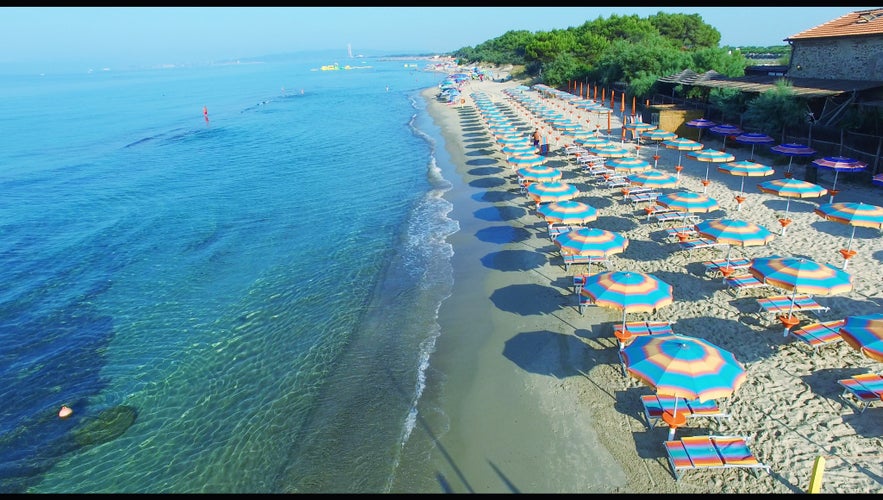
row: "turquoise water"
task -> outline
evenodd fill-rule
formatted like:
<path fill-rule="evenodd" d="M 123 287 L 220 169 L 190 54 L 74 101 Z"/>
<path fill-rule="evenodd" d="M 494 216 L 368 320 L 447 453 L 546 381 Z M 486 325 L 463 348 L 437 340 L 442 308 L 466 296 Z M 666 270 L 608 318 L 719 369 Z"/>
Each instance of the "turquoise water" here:
<path fill-rule="evenodd" d="M 290 57 L 257 64 L 64 74 L 5 75 L 0 81 L 4 130 L 0 143 L 0 375 L 0 492 L 383 492 L 395 476 L 399 451 L 412 429 L 426 365 L 438 332 L 436 312 L 452 286 L 451 248 L 444 239 L 459 228 L 441 194 L 450 187 L 435 154 L 440 140 L 418 91 L 439 84 L 445 74 L 421 71 L 426 61 L 365 59 L 358 70 L 313 71 L 334 60 Z M 75 410 L 67 420 L 56 416 L 62 404 Z"/>

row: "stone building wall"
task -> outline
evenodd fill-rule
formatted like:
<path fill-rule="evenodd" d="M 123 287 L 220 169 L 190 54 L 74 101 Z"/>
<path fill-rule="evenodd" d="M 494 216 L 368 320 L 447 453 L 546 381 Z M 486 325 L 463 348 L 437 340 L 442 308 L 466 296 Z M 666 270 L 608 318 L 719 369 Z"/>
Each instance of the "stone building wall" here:
<path fill-rule="evenodd" d="M 788 75 L 793 78 L 809 78 L 874 81 L 883 81 L 883 36 L 858 36 L 839 38 L 825 38 L 792 41 L 792 54 Z"/>

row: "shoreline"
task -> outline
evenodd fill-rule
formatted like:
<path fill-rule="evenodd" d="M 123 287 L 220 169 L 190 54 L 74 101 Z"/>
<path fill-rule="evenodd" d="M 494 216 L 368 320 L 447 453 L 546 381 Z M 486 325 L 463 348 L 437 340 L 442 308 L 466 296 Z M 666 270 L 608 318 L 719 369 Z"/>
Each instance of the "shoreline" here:
<path fill-rule="evenodd" d="M 452 106 L 436 101 L 434 87 L 422 92 L 459 177 L 445 197 L 455 205 L 452 214 L 462 228 L 448 239 L 454 247 L 455 289 L 438 311 L 441 328 L 425 397 L 441 402 L 443 417 L 434 417 L 421 405 L 428 429 L 439 429 L 412 441 L 431 440 L 429 456 L 438 476 L 427 480 L 427 491 L 474 492 L 564 492 L 696 493 L 707 492 L 798 493 L 807 490 L 814 457 L 824 454 L 828 463 L 821 492 L 883 492 L 883 468 L 879 443 L 883 405 L 873 405 L 860 415 L 842 402 L 836 379 L 881 369 L 842 341 L 815 353 L 791 337 L 783 338 L 781 326 L 765 324 L 749 311 L 759 293 L 730 294 L 719 281 L 702 276 L 700 261 L 718 257 L 715 250 L 673 251 L 661 225 L 642 221 L 621 198 L 618 189 L 601 188 L 585 179 L 553 142 L 547 164 L 564 170 L 566 181 L 578 184 L 582 200 L 598 209 L 599 219 L 588 226 L 623 232 L 631 240 L 628 250 L 612 258 L 612 269 L 650 272 L 673 286 L 675 302 L 654 314 L 629 313 L 628 320 L 671 320 L 676 333 L 704 338 L 733 353 L 746 367 L 748 381 L 720 405 L 733 417 L 719 422 L 701 422 L 679 430 L 677 435 L 734 434 L 751 436 L 751 450 L 773 473 L 756 476 L 745 470 L 687 471 L 675 482 L 662 445 L 668 429 L 645 427 L 639 396 L 654 391 L 621 373 L 612 325 L 622 319 L 619 311 L 589 306 L 580 316 L 567 274 L 543 224 L 515 183 L 509 166 L 479 119 L 469 93 L 484 92 L 494 100 L 509 102 L 501 91 L 519 83 L 473 82 L 464 93 L 465 105 Z M 745 179 L 746 203 L 738 213 L 732 198 L 742 179 L 715 171 L 712 165 L 708 193 L 722 207 L 700 218 L 738 218 L 764 225 L 778 236 L 768 247 L 733 248 L 732 256 L 802 255 L 840 267 L 836 252 L 849 236 L 850 227 L 821 219 L 811 209 L 828 199 L 791 200 L 790 211 L 795 223 L 780 237 L 774 215 L 785 207 L 785 199 L 759 193 L 756 183 L 781 177 L 782 166 L 770 177 Z M 883 306 L 883 239 L 871 228 L 858 228 L 853 248 L 860 252 L 847 269 L 856 281 L 852 293 L 817 298 L 830 309 L 824 320 L 880 311 Z M 837 201 L 863 201 L 874 204 L 874 188 L 851 183 L 841 175 Z M 701 192 L 704 170 L 693 160 L 685 160 L 680 189 Z M 679 154 L 661 147 L 659 169 L 670 173 Z M 614 115 L 611 136 L 617 137 L 622 122 Z M 738 160 L 748 156 L 747 150 L 731 148 Z M 638 154 L 646 159 L 654 153 L 646 145 Z M 706 147 L 717 147 L 717 137 L 705 140 Z M 802 179 L 803 169 L 795 165 L 795 178 Z M 822 171 L 818 182 L 830 185 Z"/>

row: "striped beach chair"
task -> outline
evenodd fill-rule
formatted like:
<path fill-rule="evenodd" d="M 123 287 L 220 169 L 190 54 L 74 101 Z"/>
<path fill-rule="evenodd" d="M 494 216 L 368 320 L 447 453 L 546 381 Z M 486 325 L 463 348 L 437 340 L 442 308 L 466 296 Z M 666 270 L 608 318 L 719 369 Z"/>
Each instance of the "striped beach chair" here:
<path fill-rule="evenodd" d="M 872 402 L 879 401 L 883 398 L 883 376 L 875 373 L 863 374 L 853 376 L 847 379 L 841 379 L 836 382 L 844 388 L 841 396 L 846 402 L 863 413 Z"/>
<path fill-rule="evenodd" d="M 845 319 L 831 321 L 812 323 L 791 331 L 790 334 L 803 343 L 811 348 L 817 353 L 822 346 L 832 344 L 843 339 L 839 334 L 839 330 L 845 323 Z"/>
<path fill-rule="evenodd" d="M 708 418 L 732 418 L 729 414 L 723 412 L 715 400 L 710 400 L 703 402 L 696 400 L 688 400 L 671 396 L 652 394 L 654 395 L 642 395 L 641 400 L 644 410 L 645 422 L 649 428 L 655 427 L 661 420 L 663 412 L 667 411 L 672 412 L 675 410 L 675 401 L 677 398 L 677 408 L 678 412 L 685 412 L 687 418 L 705 417 Z"/>
<path fill-rule="evenodd" d="M 663 442 L 675 478 L 679 481 L 682 471 L 689 470 L 739 468 L 751 469 L 755 474 L 761 469 L 770 472 L 770 467 L 760 462 L 751 451 L 748 446 L 748 438 L 741 436 L 693 436 Z"/>

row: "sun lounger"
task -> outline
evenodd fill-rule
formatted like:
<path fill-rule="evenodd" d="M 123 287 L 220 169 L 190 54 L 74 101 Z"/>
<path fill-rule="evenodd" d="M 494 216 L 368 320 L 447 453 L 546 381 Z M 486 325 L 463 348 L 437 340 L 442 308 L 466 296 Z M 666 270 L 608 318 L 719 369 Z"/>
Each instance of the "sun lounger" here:
<path fill-rule="evenodd" d="M 617 175 L 612 175 L 605 180 L 605 187 L 623 187 L 628 186 L 631 184 L 625 176 Z"/>
<path fill-rule="evenodd" d="M 634 206 L 636 206 L 641 203 L 646 203 L 653 202 L 660 196 L 660 192 L 651 191 L 642 193 L 632 194 L 631 192 L 624 198 L 628 201 Z"/>
<path fill-rule="evenodd" d="M 771 285 L 766 284 L 749 274 L 745 274 L 743 275 L 730 275 L 723 280 L 728 290 L 735 296 L 741 291 L 762 288 L 770 287 Z"/>
<path fill-rule="evenodd" d="M 778 295 L 776 296 L 761 298 L 757 299 L 759 306 L 758 314 L 762 312 L 773 314 L 787 314 L 789 311 L 794 312 L 810 312 L 815 313 L 819 311 L 828 311 L 829 308 L 818 304 L 810 295 L 796 295 L 794 298 L 794 305 L 792 309 L 791 304 L 791 295 Z"/>
<path fill-rule="evenodd" d="M 609 261 L 606 257 L 594 256 L 573 255 L 569 254 L 561 254 L 564 263 L 565 271 L 569 271 L 570 266 L 576 264 L 585 264 L 589 265 L 594 263 L 601 264 L 607 267 Z"/>
<path fill-rule="evenodd" d="M 839 334 L 839 329 L 846 323 L 844 318 L 839 320 L 813 323 L 789 332 L 793 336 L 807 345 L 817 353 L 822 346 L 832 344 L 843 339 Z"/>
<path fill-rule="evenodd" d="M 719 274 L 722 275 L 721 270 L 725 267 L 730 267 L 735 271 L 739 271 L 747 269 L 750 267 L 750 260 L 743 258 L 738 258 L 734 259 L 719 259 L 706 261 L 702 263 L 704 265 L 706 274 L 713 275 Z"/>
<path fill-rule="evenodd" d="M 740 436 L 691 436 L 663 442 L 675 478 L 679 481 L 681 472 L 685 470 L 698 470 L 736 468 L 744 468 L 751 469 L 755 474 L 761 469 L 771 472 L 770 467 L 761 463 L 748 448 L 748 438 Z"/>
<path fill-rule="evenodd" d="M 657 210 L 650 214 L 650 217 L 656 221 L 661 223 L 666 222 L 698 222 L 699 220 L 698 216 L 683 212 L 675 211 L 661 211 Z"/>
<path fill-rule="evenodd" d="M 879 402 L 883 396 L 883 376 L 873 373 L 869 374 L 862 374 L 853 376 L 847 379 L 843 379 L 836 381 L 845 388 L 841 396 L 848 404 L 858 409 L 861 414 L 873 402 Z"/>
<path fill-rule="evenodd" d="M 685 239 L 690 239 L 695 238 L 698 234 L 693 225 L 689 225 L 687 226 L 680 226 L 668 228 L 667 227 L 666 232 L 668 237 L 676 239 L 678 242 L 682 238 L 677 235 L 684 235 Z"/>
<path fill-rule="evenodd" d="M 689 253 L 697 249 L 713 249 L 722 245 L 722 244 L 714 240 L 706 238 L 696 238 L 696 239 L 680 241 L 677 243 L 681 250 L 685 250 Z"/>
<path fill-rule="evenodd" d="M 559 235 L 571 231 L 575 227 L 567 225 L 562 225 L 548 224 L 548 234 L 550 239 L 554 241 L 554 239 Z"/>
<path fill-rule="evenodd" d="M 654 395 L 642 395 L 641 400 L 644 410 L 645 422 L 649 428 L 655 427 L 661 420 L 664 411 L 674 412 L 675 408 L 675 396 Z M 683 398 L 677 398 L 677 409 L 678 413 L 684 412 L 687 418 L 703 417 L 718 418 L 730 418 L 730 415 L 723 412 L 716 401 L 712 400 L 701 402 L 698 400 L 686 400 Z"/>

